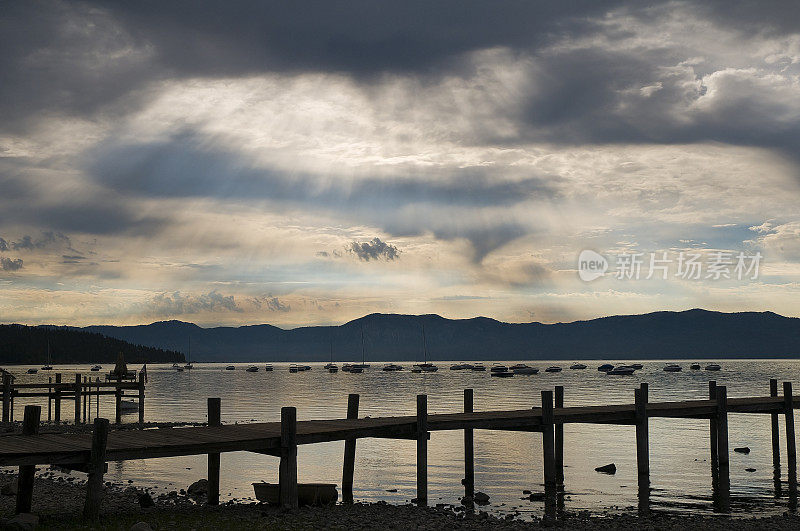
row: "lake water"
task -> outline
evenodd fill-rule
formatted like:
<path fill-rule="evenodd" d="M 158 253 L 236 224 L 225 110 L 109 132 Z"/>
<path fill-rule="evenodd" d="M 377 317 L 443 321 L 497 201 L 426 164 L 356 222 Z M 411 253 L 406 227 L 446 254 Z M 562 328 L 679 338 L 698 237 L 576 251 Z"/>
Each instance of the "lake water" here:
<path fill-rule="evenodd" d="M 569 370 L 570 360 L 525 362 L 541 369 L 540 374 L 501 379 L 482 373 L 448 370 L 452 362 L 440 362 L 438 373 L 413 374 L 407 369 L 401 372 L 383 372 L 379 363 L 361 374 L 329 373 L 319 364 L 311 364 L 314 370 L 291 374 L 287 364 L 275 363 L 273 372 L 246 373 L 247 364 L 236 364 L 236 370 L 226 371 L 223 364 L 195 364 L 194 369 L 179 373 L 166 366 L 148 366 L 149 381 L 146 393 L 146 421 L 207 421 L 206 398 L 221 397 L 223 423 L 279 421 L 281 406 L 296 406 L 299 420 L 345 418 L 348 393 L 360 393 L 360 416 L 414 415 L 416 394 L 428 394 L 429 414 L 462 411 L 463 389 L 474 388 L 476 410 L 524 408 L 541 405 L 540 391 L 564 385 L 566 406 L 633 402 L 633 390 L 642 382 L 649 383 L 650 401 L 706 399 L 709 379 L 728 386 L 728 397 L 767 396 L 770 378 L 800 382 L 800 360 L 724 361 L 720 372 L 691 371 L 686 361 L 682 373 L 664 373 L 664 362 L 642 362 L 645 366 L 633 376 L 608 376 L 595 370 L 601 362 L 587 361 L 587 370 Z M 567 510 L 625 510 L 637 506 L 635 439 L 633 426 L 565 425 L 564 461 Z M 679 511 L 708 512 L 712 511 L 708 421 L 687 419 L 650 419 L 651 507 Z M 541 434 L 475 430 L 475 488 L 492 496 L 489 511 L 542 514 L 543 503 L 520 500 L 523 489 L 543 490 Z M 729 415 L 731 491 L 733 510 L 763 513 L 784 511 L 787 499 L 774 497 L 769 415 Z M 354 495 L 357 500 L 403 503 L 415 497 L 415 441 L 361 438 L 357 443 Z M 170 490 L 184 488 L 206 474 L 206 457 L 196 456 L 110 463 L 107 479 Z M 463 492 L 463 431 L 432 432 L 429 448 L 429 503 L 457 503 Z M 253 497 L 252 481 L 278 482 L 278 457 L 238 452 L 221 455 L 221 499 L 245 499 Z M 341 483 L 343 442 L 301 446 L 298 453 L 299 481 Z M 18 382 L 45 381 L 53 373 L 23 374 L 25 367 L 12 367 Z M 76 370 L 90 376 L 87 366 L 59 366 L 65 381 L 73 381 Z M 100 415 L 113 419 L 113 397 L 102 399 Z M 614 476 L 597 473 L 594 468 L 614 462 L 618 470 Z M 785 442 L 781 415 L 782 472 L 786 480 Z M 565 368 L 561 373 L 544 373 L 544 368 L 555 363 Z M 62 419 L 72 419 L 70 404 L 63 402 Z M 15 404 L 15 418 L 20 419 L 25 401 L 21 399 Z M 732 452 L 733 447 L 750 446 L 749 456 Z M 137 414 L 123 416 L 124 421 L 136 422 Z"/>

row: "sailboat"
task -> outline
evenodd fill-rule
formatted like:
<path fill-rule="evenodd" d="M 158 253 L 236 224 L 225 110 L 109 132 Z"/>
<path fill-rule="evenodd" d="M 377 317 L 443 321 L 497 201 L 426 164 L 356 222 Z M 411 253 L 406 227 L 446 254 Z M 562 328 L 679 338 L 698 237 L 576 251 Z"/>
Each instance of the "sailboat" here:
<path fill-rule="evenodd" d="M 362 322 L 360 332 L 361 336 L 361 340 L 362 362 L 359 364 L 351 364 L 349 368 L 349 372 L 358 374 L 363 372 L 364 369 L 369 367 L 369 364 L 365 364 L 365 354 L 364 339 L 363 324 Z"/>
<path fill-rule="evenodd" d="M 193 367 L 191 360 L 191 346 L 190 335 L 187 335 L 187 359 L 188 363 L 184 365 L 183 369 L 192 369 Z"/>
<path fill-rule="evenodd" d="M 422 327 L 423 349 L 424 359 L 424 363 L 414 365 L 411 372 L 435 372 L 439 369 L 437 366 L 427 361 L 427 347 L 425 331 L 423 323 Z"/>
<path fill-rule="evenodd" d="M 51 365 L 51 358 L 50 347 L 49 336 L 47 339 L 47 361 L 46 365 L 42 366 L 41 369 L 44 370 L 52 370 L 53 368 Z"/>
<path fill-rule="evenodd" d="M 331 331 L 330 344 L 330 362 L 323 367 L 328 370 L 329 373 L 338 373 L 338 367 L 333 361 L 333 334 Z"/>

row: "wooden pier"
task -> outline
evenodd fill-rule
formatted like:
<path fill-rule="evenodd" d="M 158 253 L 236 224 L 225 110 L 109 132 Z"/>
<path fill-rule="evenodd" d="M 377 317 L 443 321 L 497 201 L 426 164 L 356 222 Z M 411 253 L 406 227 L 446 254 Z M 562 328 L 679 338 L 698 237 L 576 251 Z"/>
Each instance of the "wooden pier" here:
<path fill-rule="evenodd" d="M 74 423 L 87 422 L 92 415 L 92 405 L 94 401 L 95 416 L 99 416 L 100 396 L 115 396 L 114 417 L 117 424 L 121 423 L 122 401 L 125 396 L 131 396 L 138 401 L 139 424 L 144 423 L 145 399 L 145 375 L 141 373 L 132 381 L 121 380 L 111 381 L 107 378 L 102 382 L 98 376 L 94 379 L 76 373 L 73 382 L 63 382 L 61 373 L 55 373 L 55 378 L 49 377 L 47 383 L 32 383 L 16 384 L 10 374 L 4 373 L 2 380 L 2 387 L 0 391 L 2 398 L 2 422 L 14 422 L 14 403 L 16 398 L 47 398 L 47 421 L 62 422 L 61 408 L 64 401 L 74 403 Z M 127 390 L 130 394 L 126 395 Z"/>
<path fill-rule="evenodd" d="M 647 510 L 650 486 L 648 422 L 650 418 L 688 418 L 709 420 L 711 467 L 715 495 L 719 510 L 729 511 L 730 476 L 727 419 L 729 414 L 770 414 L 772 419 L 772 449 L 776 471 L 780 463 L 779 414 L 785 418 L 790 505 L 797 502 L 796 454 L 793 409 L 800 407 L 800 400 L 793 398 L 791 382 L 783 382 L 783 395 L 778 395 L 777 381 L 771 380 L 769 397 L 728 398 L 726 387 L 709 382 L 709 400 L 649 402 L 647 383 L 634 391 L 634 402 L 630 404 L 566 407 L 563 386 L 541 392 L 541 403 L 529 409 L 496 411 L 474 411 L 472 389 L 464 390 L 464 412 L 428 415 L 426 395 L 418 395 L 416 416 L 358 418 L 359 395 L 349 395 L 346 419 L 298 421 L 295 407 L 282 407 L 280 422 L 221 425 L 220 399 L 208 399 L 209 426 L 144 430 L 109 431 L 108 420 L 95 418 L 94 434 L 37 434 L 40 406 L 26 406 L 23 435 L 0 436 L 0 466 L 19 466 L 18 510 L 30 509 L 33 484 L 32 465 L 55 464 L 89 473 L 84 515 L 92 519 L 98 515 L 102 493 L 105 464 L 110 461 L 208 454 L 209 504 L 219 504 L 220 452 L 246 451 L 280 457 L 280 501 L 285 509 L 297 508 L 297 446 L 332 441 L 345 441 L 342 484 L 342 500 L 351 503 L 357 440 L 363 438 L 411 439 L 417 441 L 417 504 L 427 504 L 428 441 L 430 431 L 464 430 L 464 496 L 472 496 L 475 490 L 473 433 L 475 429 L 541 432 L 545 491 L 545 517 L 553 517 L 557 493 L 564 488 L 563 431 L 566 424 L 583 423 L 635 426 L 635 433 L 640 509 Z"/>

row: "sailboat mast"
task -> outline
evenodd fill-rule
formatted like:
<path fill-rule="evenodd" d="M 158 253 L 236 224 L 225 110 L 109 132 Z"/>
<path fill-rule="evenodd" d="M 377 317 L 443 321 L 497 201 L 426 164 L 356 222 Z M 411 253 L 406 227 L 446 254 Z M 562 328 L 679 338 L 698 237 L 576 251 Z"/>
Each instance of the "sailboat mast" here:
<path fill-rule="evenodd" d="M 422 327 L 423 347 L 424 359 L 424 363 L 427 363 L 427 351 L 426 338 L 424 324 L 423 322 Z"/>
<path fill-rule="evenodd" d="M 363 323 L 361 325 L 361 340 L 362 360 L 362 366 L 365 362 L 364 339 Z"/>

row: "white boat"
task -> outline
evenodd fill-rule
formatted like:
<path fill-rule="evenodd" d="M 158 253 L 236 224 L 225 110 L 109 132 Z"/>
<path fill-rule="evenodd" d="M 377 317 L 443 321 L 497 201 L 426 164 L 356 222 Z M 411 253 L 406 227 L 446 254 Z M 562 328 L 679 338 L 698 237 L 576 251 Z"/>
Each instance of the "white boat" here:
<path fill-rule="evenodd" d="M 563 369 L 559 366 L 551 366 L 546 369 L 545 368 L 545 372 L 555 373 L 556 372 L 561 372 L 562 370 Z"/>
<path fill-rule="evenodd" d="M 265 371 L 268 372 L 272 372 L 273 370 L 273 365 L 271 364 L 266 364 L 265 367 Z"/>
<path fill-rule="evenodd" d="M 528 367 L 528 365 L 520 363 L 519 363 L 509 367 L 510 370 L 520 369 Z"/>
<path fill-rule="evenodd" d="M 513 373 L 516 374 L 520 374 L 524 375 L 531 374 L 538 374 L 539 370 L 540 369 L 528 366 L 523 366 L 521 367 L 513 368 Z"/>
<path fill-rule="evenodd" d="M 701 368 L 701 364 L 697 363 L 694 363 L 690 365 L 690 369 L 693 370 L 700 370 Z"/>
<path fill-rule="evenodd" d="M 225 367 L 225 370 L 235 370 L 235 366 L 233 365 L 229 365 Z"/>
<path fill-rule="evenodd" d="M 192 369 L 193 367 L 192 361 L 183 366 L 184 369 Z"/>
<path fill-rule="evenodd" d="M 326 369 L 330 369 L 335 368 L 333 369 L 338 369 L 338 366 L 334 363 L 330 362 L 332 363 L 328 363 L 323 367 Z"/>
<path fill-rule="evenodd" d="M 708 364 L 705 368 L 706 371 L 717 371 L 721 370 L 721 366 L 720 365 L 715 363 L 710 363 L 712 364 Z"/>
<path fill-rule="evenodd" d="M 432 363 L 428 362 L 427 357 L 427 345 L 424 324 L 422 324 L 423 353 L 424 358 L 424 362 L 420 364 L 415 364 L 412 369 L 412 373 L 429 373 L 438 371 L 438 367 Z"/>
<path fill-rule="evenodd" d="M 258 372 L 259 368 L 253 364 L 246 369 L 246 372 Z"/>
<path fill-rule="evenodd" d="M 662 369 L 666 372 L 680 372 L 683 368 L 679 365 L 675 364 L 668 364 Z"/>
<path fill-rule="evenodd" d="M 295 373 L 299 372 L 299 367 L 295 364 L 291 364 L 289 368 L 289 372 L 291 373 Z"/>
<path fill-rule="evenodd" d="M 636 369 L 634 367 L 626 365 L 618 365 L 606 373 L 609 375 L 633 375 Z"/>
<path fill-rule="evenodd" d="M 48 371 L 53 369 L 52 365 L 51 364 L 51 358 L 50 347 L 49 338 L 48 336 L 47 343 L 47 362 L 43 367 L 42 365 L 41 370 L 45 370 Z"/>
<path fill-rule="evenodd" d="M 585 369 L 588 367 L 584 364 L 580 363 L 575 363 L 570 366 L 570 369 L 575 370 L 580 370 Z"/>

